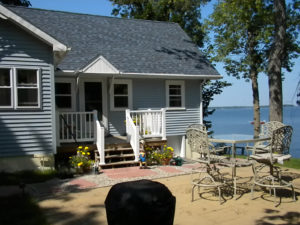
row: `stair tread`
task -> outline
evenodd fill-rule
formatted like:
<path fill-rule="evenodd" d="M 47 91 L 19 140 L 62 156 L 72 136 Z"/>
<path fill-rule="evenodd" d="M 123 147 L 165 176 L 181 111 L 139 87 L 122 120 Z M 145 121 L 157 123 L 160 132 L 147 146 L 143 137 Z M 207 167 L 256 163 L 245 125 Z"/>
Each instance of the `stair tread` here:
<path fill-rule="evenodd" d="M 122 155 L 111 155 L 105 156 L 105 159 L 116 158 L 122 158 L 133 157 L 136 155 L 132 154 L 124 154 Z"/>
<path fill-rule="evenodd" d="M 103 165 L 101 165 L 101 167 L 110 166 L 120 165 L 131 164 L 137 164 L 140 162 L 132 161 L 118 161 L 120 162 L 115 162 L 107 163 Z"/>

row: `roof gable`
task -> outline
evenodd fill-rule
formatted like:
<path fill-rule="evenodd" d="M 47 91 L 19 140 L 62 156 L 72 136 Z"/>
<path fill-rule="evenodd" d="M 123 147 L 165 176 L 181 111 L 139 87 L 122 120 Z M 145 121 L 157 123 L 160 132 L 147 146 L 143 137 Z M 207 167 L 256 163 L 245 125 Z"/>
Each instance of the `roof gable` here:
<path fill-rule="evenodd" d="M 102 56 L 99 56 L 89 64 L 81 70 L 81 72 L 86 73 L 97 73 L 114 74 L 119 73 L 119 71 L 112 65 Z"/>

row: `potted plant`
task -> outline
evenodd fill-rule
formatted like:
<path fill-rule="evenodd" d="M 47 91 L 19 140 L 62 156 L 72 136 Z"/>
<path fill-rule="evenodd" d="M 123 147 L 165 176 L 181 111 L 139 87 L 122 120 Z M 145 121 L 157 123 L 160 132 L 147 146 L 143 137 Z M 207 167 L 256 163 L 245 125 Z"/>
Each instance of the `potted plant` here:
<path fill-rule="evenodd" d="M 172 147 L 169 147 L 165 145 L 160 148 L 158 148 L 147 146 L 145 147 L 147 160 L 147 163 L 150 165 L 154 163 L 161 165 L 169 165 L 170 161 L 173 157 L 174 151 Z"/>
<path fill-rule="evenodd" d="M 94 161 L 90 159 L 90 152 L 88 151 L 89 149 L 87 146 L 83 148 L 84 147 L 80 146 L 77 149 L 77 154 L 73 156 L 71 156 L 69 161 L 71 165 L 76 171 L 76 173 L 86 173 L 90 171 L 94 162 Z"/>

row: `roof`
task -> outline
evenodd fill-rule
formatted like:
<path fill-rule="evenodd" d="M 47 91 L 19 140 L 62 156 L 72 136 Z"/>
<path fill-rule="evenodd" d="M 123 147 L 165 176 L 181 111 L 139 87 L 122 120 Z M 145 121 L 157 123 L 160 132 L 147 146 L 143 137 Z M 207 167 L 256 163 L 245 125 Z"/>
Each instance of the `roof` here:
<path fill-rule="evenodd" d="M 6 7 L 33 25 L 67 46 L 71 49 L 57 67 L 62 70 L 71 70 L 75 71 L 84 68 L 100 56 L 102 56 L 121 73 L 144 74 L 177 74 L 200 75 L 210 75 L 214 76 L 219 74 L 209 62 L 205 58 L 197 47 L 180 27 L 178 24 L 174 23 L 109 17 L 48 10 L 19 7 Z"/>

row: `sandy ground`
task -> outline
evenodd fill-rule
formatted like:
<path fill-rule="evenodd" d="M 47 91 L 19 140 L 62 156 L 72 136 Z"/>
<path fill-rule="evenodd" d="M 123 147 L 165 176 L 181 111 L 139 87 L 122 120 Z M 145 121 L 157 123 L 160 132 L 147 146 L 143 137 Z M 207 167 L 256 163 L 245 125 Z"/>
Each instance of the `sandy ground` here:
<path fill-rule="evenodd" d="M 176 208 L 174 224 L 182 224 L 195 225 L 203 224 L 207 225 L 226 224 L 241 224 L 245 225 L 250 224 L 300 224 L 300 171 L 292 170 L 287 171 L 294 175 L 294 186 L 299 200 L 293 202 L 289 192 L 278 193 L 283 196 L 280 205 L 276 207 L 273 201 L 274 197 L 272 197 L 267 193 L 257 190 L 254 196 L 254 200 L 251 200 L 251 194 L 249 190 L 240 192 L 236 200 L 229 195 L 225 196 L 226 202 L 220 205 L 218 197 L 210 193 L 206 193 L 201 196 L 196 195 L 195 201 L 191 203 L 191 175 L 183 175 L 169 178 L 157 179 L 156 181 L 165 184 L 176 198 Z M 45 213 L 50 224 L 58 224 L 71 225 L 77 224 L 102 225 L 107 224 L 106 219 L 106 214 L 104 202 L 110 187 L 105 188 L 87 189 L 74 193 L 66 193 L 40 200 L 39 204 Z M 237 174 L 244 177 L 252 173 L 250 168 L 239 168 Z M 247 180 L 247 178 L 240 181 Z"/>

